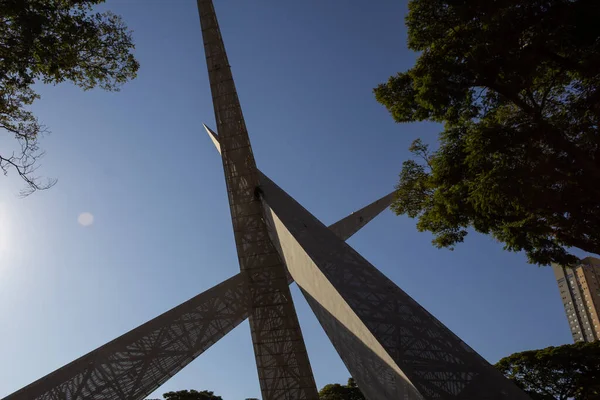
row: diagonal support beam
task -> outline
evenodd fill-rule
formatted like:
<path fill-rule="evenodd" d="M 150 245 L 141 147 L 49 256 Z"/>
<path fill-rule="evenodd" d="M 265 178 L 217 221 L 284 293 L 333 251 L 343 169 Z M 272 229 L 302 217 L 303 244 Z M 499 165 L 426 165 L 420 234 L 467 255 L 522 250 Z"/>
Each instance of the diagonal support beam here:
<path fill-rule="evenodd" d="M 390 280 L 263 174 L 261 177 L 264 207 L 273 231 L 273 238 L 293 277 L 349 370 L 367 397 L 372 400 L 396 399 L 491 400 L 530 400 L 525 394 Z"/>
<path fill-rule="evenodd" d="M 8 396 L 3 400 L 77 400 L 92 399 L 115 400 L 142 400 L 226 334 L 247 318 L 248 291 L 247 284 L 242 275 L 238 274 L 104 345 Z"/>
<path fill-rule="evenodd" d="M 361 209 L 356 212 L 351 214 L 328 227 L 337 237 L 344 241 L 348 240 L 351 237 L 360 229 L 372 220 L 376 216 L 389 207 L 394 197 L 394 191 L 376 201 Z"/>
<path fill-rule="evenodd" d="M 390 206 L 395 192 L 392 192 L 387 195 L 366 206 L 331 225 L 328 228 L 339 238 L 344 241 L 348 240 L 352 236 L 379 214 Z M 204 128 L 219 154 L 222 154 L 219 136 L 205 124 L 202 124 Z M 262 186 L 264 175 L 259 169 L 259 182 Z"/>
<path fill-rule="evenodd" d="M 362 259 L 363 263 L 371 267 L 354 270 L 347 268 L 348 259 L 340 256 L 346 253 L 352 257 L 355 252 L 348 246 L 344 249 L 337 249 L 338 263 L 346 268 L 338 268 L 331 281 L 346 286 L 348 299 L 335 299 L 338 290 L 320 281 L 322 271 L 312 271 L 317 277 L 309 276 L 304 283 L 308 287 L 321 286 L 313 295 L 302 283 L 300 288 L 349 370 L 370 398 L 381 399 L 402 397 L 415 398 L 458 398 L 475 398 L 506 399 L 513 395 L 517 398 L 527 398 L 464 343 L 372 266 Z M 330 249 L 326 234 L 320 231 L 322 224 L 262 174 L 260 178 L 266 202 L 270 204 L 274 194 L 284 200 L 278 209 L 286 211 L 288 225 L 275 227 L 276 240 L 293 276 L 310 272 L 304 263 L 319 259 L 317 251 Z M 375 210 L 388 207 L 393 195 L 391 194 L 330 226 L 329 230 L 339 236 L 351 237 L 340 233 L 347 227 L 369 221 L 367 210 Z M 379 308 L 383 300 L 368 304 L 369 300 L 385 298 L 386 290 L 381 290 L 389 284 L 399 295 L 397 299 L 389 299 L 391 310 L 404 315 L 404 320 L 394 326 L 394 314 L 384 316 Z M 465 371 L 449 362 L 445 366 L 443 360 L 451 359 L 456 350 L 471 359 L 476 368 Z M 357 316 L 352 309 L 347 308 L 359 291 L 360 282 L 364 282 L 363 295 L 366 299 L 365 304 L 354 302 L 355 306 L 363 309 L 362 314 L 365 320 L 352 319 Z M 404 362 L 398 362 L 390 355 L 395 353 L 383 346 L 379 341 L 405 346 L 405 353 L 400 356 Z M 450 337 L 450 350 L 442 348 L 432 340 L 423 340 L 423 337 Z M 405 375 L 406 364 L 422 365 L 421 370 L 414 368 L 416 385 Z M 219 151 L 219 137 L 205 126 L 209 135 Z M 335 271 L 335 261 L 321 257 L 329 269 Z M 279 216 L 267 204 L 267 213 L 274 221 Z M 282 238 L 286 237 L 287 228 L 287 253 L 281 247 Z M 428 323 L 442 332 L 429 331 Z M 495 386 L 500 386 L 498 393 L 485 397 L 494 391 Z M 480 375 L 479 384 L 469 383 Z M 459 365 L 465 362 L 458 358 L 454 359 Z M 487 378 L 496 381 L 488 386 Z M 423 315 L 414 317 L 415 310 Z M 371 330 L 380 329 L 374 334 Z"/>
<path fill-rule="evenodd" d="M 370 399 L 443 399 L 485 400 L 528 399 L 523 393 L 510 384 L 483 359 L 338 237 L 350 234 L 350 225 L 364 222 L 355 216 L 329 230 L 257 169 L 225 50 L 211 0 L 197 0 L 217 126 L 221 136 L 222 158 L 241 273 L 149 322 L 8 397 L 12 399 L 140 399 L 165 381 L 240 322 L 239 315 L 246 313 L 249 317 L 263 399 L 317 399 L 316 388 L 289 289 L 285 263 L 344 361 Z M 364 213 L 374 213 L 390 199 L 385 199 Z"/>
<path fill-rule="evenodd" d="M 262 206 L 257 191 L 259 185 L 258 172 L 225 48 L 220 31 L 212 0 L 197 0 L 209 78 L 217 127 L 221 140 L 222 158 L 240 269 L 248 283 L 249 320 L 255 356 L 263 400 L 292 399 L 318 400 L 318 395 L 307 352 L 288 284 L 287 271 L 270 239 Z"/>
<path fill-rule="evenodd" d="M 240 273 L 108 343 L 62 367 L 3 399 L 8 400 L 84 400 L 95 396 L 104 400 L 142 400 L 247 318 L 247 284 Z M 360 209 L 330 226 L 332 228 L 342 223 L 347 229 L 335 233 L 345 241 L 364 226 L 358 218 L 370 221 L 384 209 L 372 207 L 383 202 L 389 195 Z M 348 221 L 358 221 L 353 227 Z"/>

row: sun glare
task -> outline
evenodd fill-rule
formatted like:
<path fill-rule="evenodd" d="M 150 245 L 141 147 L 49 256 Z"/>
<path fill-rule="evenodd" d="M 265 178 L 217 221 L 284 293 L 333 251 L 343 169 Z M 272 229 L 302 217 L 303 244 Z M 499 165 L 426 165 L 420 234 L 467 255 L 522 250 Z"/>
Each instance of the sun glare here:
<path fill-rule="evenodd" d="M 87 212 L 84 212 L 79 215 L 78 220 L 79 224 L 85 227 L 88 226 L 92 225 L 94 221 L 94 217 L 91 213 Z"/>

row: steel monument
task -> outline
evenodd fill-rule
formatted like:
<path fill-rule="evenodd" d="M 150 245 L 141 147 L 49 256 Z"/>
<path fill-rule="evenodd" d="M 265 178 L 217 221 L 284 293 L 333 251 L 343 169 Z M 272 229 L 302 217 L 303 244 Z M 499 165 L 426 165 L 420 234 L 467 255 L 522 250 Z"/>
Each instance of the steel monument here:
<path fill-rule="evenodd" d="M 238 274 L 8 396 L 3 400 L 142 400 L 248 317 L 263 400 L 318 400 L 317 389 L 289 287 L 292 282 L 296 283 L 343 361 L 368 400 L 402 399 L 525 400 L 530 399 L 453 333 L 346 243 L 347 239 L 390 205 L 392 193 L 327 227 L 257 168 L 212 0 L 197 0 L 218 134 L 204 126 L 220 154 L 223 166 L 240 269 Z"/>

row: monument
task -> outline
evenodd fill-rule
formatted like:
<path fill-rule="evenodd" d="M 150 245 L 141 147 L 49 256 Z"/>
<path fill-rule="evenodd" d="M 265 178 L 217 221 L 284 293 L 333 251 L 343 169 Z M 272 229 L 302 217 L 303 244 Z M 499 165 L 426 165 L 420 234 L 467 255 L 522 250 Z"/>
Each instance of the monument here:
<path fill-rule="evenodd" d="M 367 398 L 371 400 L 406 399 L 521 400 L 529 398 L 447 328 L 353 249 L 344 242 L 390 204 L 393 195 L 388 195 L 328 227 L 323 224 L 257 168 L 214 9 L 212 0 L 197 0 L 218 134 L 204 126 L 222 158 L 240 269 L 240 273 L 8 396 L 4 400 L 142 400 L 248 317 L 263 400 L 318 400 L 317 390 L 289 287 L 295 281 L 341 358 Z"/>

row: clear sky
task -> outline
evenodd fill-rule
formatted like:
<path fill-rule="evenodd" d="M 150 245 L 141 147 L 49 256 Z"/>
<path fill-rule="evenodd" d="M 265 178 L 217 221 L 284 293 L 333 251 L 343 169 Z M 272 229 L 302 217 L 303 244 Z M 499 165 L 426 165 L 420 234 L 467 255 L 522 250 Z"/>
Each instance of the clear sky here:
<path fill-rule="evenodd" d="M 141 67 L 138 79 L 126 85 L 120 93 L 84 92 L 68 84 L 39 88 L 43 98 L 35 104 L 35 112 L 53 133 L 41 141 L 47 153 L 39 173 L 59 179 L 56 187 L 21 200 L 17 196 L 21 183 L 13 176 L 0 180 L 0 398 L 235 274 L 238 270 L 221 162 L 200 123 L 215 127 L 195 0 L 109 0 L 104 7 L 121 15 L 133 31 Z M 406 1 L 319 0 L 291 1 L 214 0 L 259 167 L 327 225 L 392 190 L 411 141 L 419 137 L 434 144 L 439 127 L 432 123 L 396 125 L 384 108 L 375 101 L 371 89 L 397 71 L 409 69 L 417 56 L 406 48 Z M 472 233 L 454 252 L 432 248 L 430 234 L 416 232 L 415 221 L 386 211 L 349 241 L 352 246 L 491 362 L 517 351 L 572 342 L 551 269 L 526 264 L 525 255 L 505 252 L 492 238 Z M 178 389 L 213 390 L 227 400 L 260 397 L 248 325 L 244 323 L 165 384 L 152 397 Z M 296 287 L 293 293 L 318 386 L 345 381 L 350 376 Z M 90 226 L 79 225 L 78 216 L 86 211 L 95 217 Z"/>

